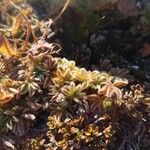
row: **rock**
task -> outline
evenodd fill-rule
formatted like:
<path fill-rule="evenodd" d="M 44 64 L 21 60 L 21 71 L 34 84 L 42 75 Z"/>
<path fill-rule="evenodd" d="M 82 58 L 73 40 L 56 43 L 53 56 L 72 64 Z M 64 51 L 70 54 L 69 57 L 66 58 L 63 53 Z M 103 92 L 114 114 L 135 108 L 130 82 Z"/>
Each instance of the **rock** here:
<path fill-rule="evenodd" d="M 143 0 L 143 3 L 146 7 L 146 5 L 150 4 L 150 1 L 148 0 Z"/>
<path fill-rule="evenodd" d="M 121 0 L 118 5 L 118 8 L 121 13 L 125 16 L 127 17 L 130 16 L 130 17 L 137 16 L 139 13 L 139 11 L 137 7 L 136 6 L 136 0 Z"/>
<path fill-rule="evenodd" d="M 39 16 L 43 16 L 42 17 L 47 15 L 48 14 L 52 13 L 54 11 L 61 10 L 59 9 L 63 7 L 62 6 L 68 1 L 66 0 L 32 0 L 28 2 L 33 6 L 33 7 L 39 15 Z M 82 6 L 86 7 L 91 10 L 93 11 L 98 10 L 98 11 L 101 10 L 109 10 L 113 8 L 113 6 L 115 6 L 118 2 L 120 0 L 82 0 L 84 1 L 78 0 L 71 0 L 69 6 L 69 7 L 76 8 Z"/>

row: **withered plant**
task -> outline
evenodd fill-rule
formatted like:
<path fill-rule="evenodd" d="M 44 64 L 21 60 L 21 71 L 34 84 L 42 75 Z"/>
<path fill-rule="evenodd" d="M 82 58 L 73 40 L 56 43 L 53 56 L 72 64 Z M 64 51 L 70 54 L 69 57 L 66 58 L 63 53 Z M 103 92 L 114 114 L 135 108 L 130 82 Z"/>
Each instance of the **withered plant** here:
<path fill-rule="evenodd" d="M 82 150 L 91 149 L 95 150 L 100 149 L 122 149 L 129 148 L 142 149 L 145 137 L 144 133 L 149 130 L 144 125 L 148 121 L 145 116 L 146 112 L 142 108 L 147 106 L 144 103 L 144 89 L 139 85 L 128 86 L 128 71 L 119 68 L 111 69 L 110 73 L 96 70 L 92 71 L 77 67 L 74 61 L 70 61 L 64 58 L 60 58 L 56 56 L 61 48 L 57 43 L 47 43 L 46 38 L 50 33 L 49 28 L 53 21 L 41 22 L 30 12 L 30 8 L 24 1 L 21 6 L 15 1 L 8 1 L 4 0 L 0 5 L 3 9 L 0 14 L 3 19 L 3 24 L 0 25 L 1 34 L 0 35 L 0 136 L 0 149 L 5 150 L 9 149 L 16 150 L 20 149 L 25 150 L 57 150 L 61 149 L 66 150 L 77 149 Z M 108 61 L 101 62 L 101 67 L 109 63 Z M 10 9 L 15 10 L 10 14 Z M 39 27 L 42 23 L 42 28 Z M 9 21 L 8 16 L 11 17 Z M 116 145 L 112 143 L 117 143 Z"/>

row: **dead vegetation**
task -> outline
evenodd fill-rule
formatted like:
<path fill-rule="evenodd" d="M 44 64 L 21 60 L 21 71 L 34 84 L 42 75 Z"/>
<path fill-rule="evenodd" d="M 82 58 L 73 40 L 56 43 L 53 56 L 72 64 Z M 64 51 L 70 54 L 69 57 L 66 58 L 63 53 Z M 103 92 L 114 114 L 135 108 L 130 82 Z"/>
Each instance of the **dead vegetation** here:
<path fill-rule="evenodd" d="M 39 20 L 32 8 L 26 1 L 18 0 L 3 0 L 0 4 L 0 33 L 0 123 L 0 149 L 5 150 L 9 149 L 16 150 L 68 150 L 108 150 L 117 150 L 128 150 L 132 149 L 137 150 L 143 149 L 148 149 L 150 145 L 149 142 L 150 135 L 149 126 L 149 118 L 150 92 L 149 81 L 139 82 L 140 78 L 133 73 L 130 64 L 124 65 L 126 63 L 122 57 L 118 57 L 114 54 L 109 55 L 104 59 L 100 59 L 99 65 L 92 65 L 93 69 L 89 70 L 81 67 L 77 67 L 76 62 L 65 58 L 57 57 L 62 48 L 61 45 L 55 42 L 48 42 L 55 34 L 52 29 L 54 24 L 62 15 L 68 4 L 67 2 L 53 22 L 51 19 L 44 21 Z M 146 41 L 143 46 L 142 52 L 142 56 L 145 57 L 149 55 L 149 45 Z M 84 26 L 88 25 L 83 22 L 79 28 Z M 85 34 L 80 40 L 87 36 Z M 124 64 L 122 68 L 120 64 Z M 119 8 L 121 9 L 123 3 Z"/>

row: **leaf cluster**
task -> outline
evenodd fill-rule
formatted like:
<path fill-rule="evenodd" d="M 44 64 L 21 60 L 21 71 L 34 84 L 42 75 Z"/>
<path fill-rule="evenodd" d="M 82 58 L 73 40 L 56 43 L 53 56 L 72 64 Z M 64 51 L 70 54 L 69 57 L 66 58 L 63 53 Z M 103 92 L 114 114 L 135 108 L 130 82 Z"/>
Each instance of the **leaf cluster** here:
<path fill-rule="evenodd" d="M 49 28 L 52 22 L 48 21 L 42 30 L 43 30 L 43 34 L 38 37 L 33 34 L 37 31 L 27 20 L 26 15 L 15 7 L 20 13 L 15 19 L 15 23 L 13 22 L 9 37 L 6 37 L 6 31 L 0 35 L 0 128 L 1 126 L 0 133 L 2 136 L 0 138 L 0 149 L 26 149 L 31 150 L 48 149 L 62 149 L 66 150 L 73 149 L 107 149 L 116 140 L 117 134 L 125 126 L 121 126 L 126 116 L 135 127 L 139 126 L 138 122 L 143 122 L 143 116 L 142 111 L 137 109 L 144 99 L 144 93 L 143 88 L 139 85 L 134 85 L 129 88 L 128 86 L 127 74 L 126 70 L 120 69 L 113 70 L 109 73 L 97 70 L 91 71 L 77 67 L 74 61 L 70 61 L 64 58 L 56 57 L 56 53 L 60 50 L 60 46 L 55 43 L 50 43 L 46 42 L 45 37 L 49 34 L 47 27 Z M 26 29 L 22 25 L 22 21 L 26 23 Z M 137 132 L 136 127 L 133 132 L 135 136 Z M 138 140 L 140 140 L 138 136 L 133 137 Z M 11 4 L 13 7 L 17 5 Z M 32 22 L 32 16 L 30 20 Z"/>

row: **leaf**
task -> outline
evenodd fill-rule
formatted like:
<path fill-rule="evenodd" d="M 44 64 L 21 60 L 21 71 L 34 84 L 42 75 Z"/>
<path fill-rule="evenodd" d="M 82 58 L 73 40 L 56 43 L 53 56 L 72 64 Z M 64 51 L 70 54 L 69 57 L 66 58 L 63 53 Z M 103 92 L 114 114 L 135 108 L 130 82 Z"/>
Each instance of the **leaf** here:
<path fill-rule="evenodd" d="M 1 106 L 12 100 L 12 99 L 14 96 L 14 94 L 6 93 L 2 91 L 0 91 L 0 106 Z"/>
<path fill-rule="evenodd" d="M 122 93 L 120 89 L 114 86 L 110 86 L 107 90 L 106 95 L 107 97 L 112 98 L 114 97 L 116 99 L 121 99 L 122 97 Z"/>
<path fill-rule="evenodd" d="M 26 119 L 31 120 L 31 121 L 36 119 L 35 115 L 31 114 L 25 114 L 22 116 Z"/>
<path fill-rule="evenodd" d="M 91 106 L 90 107 L 91 111 L 94 111 L 98 108 L 99 111 L 102 112 L 103 112 L 103 102 L 105 98 L 105 96 L 101 96 L 94 94 L 90 94 L 92 95 L 88 95 L 87 98 L 90 102 L 91 100 Z"/>
<path fill-rule="evenodd" d="M 99 94 L 102 95 L 104 95 L 110 98 L 113 98 L 118 99 L 122 98 L 122 91 L 117 87 L 122 87 L 128 84 L 127 80 L 122 80 L 118 78 L 117 80 L 116 78 L 113 84 L 111 81 L 107 81 L 102 83 L 103 85 L 99 90 Z"/>
<path fill-rule="evenodd" d="M 144 99 L 144 103 L 147 105 L 150 105 L 150 97 L 148 97 Z"/>
<path fill-rule="evenodd" d="M 25 0 L 12 0 L 13 3 L 16 4 L 23 2 Z"/>
<path fill-rule="evenodd" d="M 128 80 L 123 79 L 125 80 L 123 80 L 119 78 L 116 78 L 113 84 L 114 86 L 119 87 L 123 87 L 127 85 L 128 84 Z"/>
<path fill-rule="evenodd" d="M 99 101 L 100 99 L 100 97 L 96 94 L 90 94 L 92 95 L 88 95 L 87 98 L 92 101 Z"/>
<path fill-rule="evenodd" d="M 100 88 L 99 91 L 100 96 L 101 95 L 105 95 L 107 91 L 108 87 L 109 86 L 104 86 Z"/>
<path fill-rule="evenodd" d="M 14 96 L 19 92 L 15 89 L 11 88 L 7 89 L 3 89 L 3 87 L 0 87 L 0 106 L 2 106 L 7 103 L 13 100 Z"/>
<path fill-rule="evenodd" d="M 15 50 L 14 50 L 6 37 L 2 35 L 0 35 L 0 54 L 8 57 L 14 56 L 18 56 L 19 53 Z"/>
<path fill-rule="evenodd" d="M 14 150 L 15 150 L 15 149 L 14 145 L 10 142 L 8 141 L 4 141 L 4 143 L 9 149 Z"/>
<path fill-rule="evenodd" d="M 22 22 L 25 20 L 24 15 L 26 17 L 31 11 L 29 8 L 27 9 L 25 9 L 20 12 L 22 13 L 20 13 L 15 17 L 12 27 L 11 31 L 12 29 L 12 35 L 14 36 L 18 34 L 19 30 L 20 27 Z"/>

